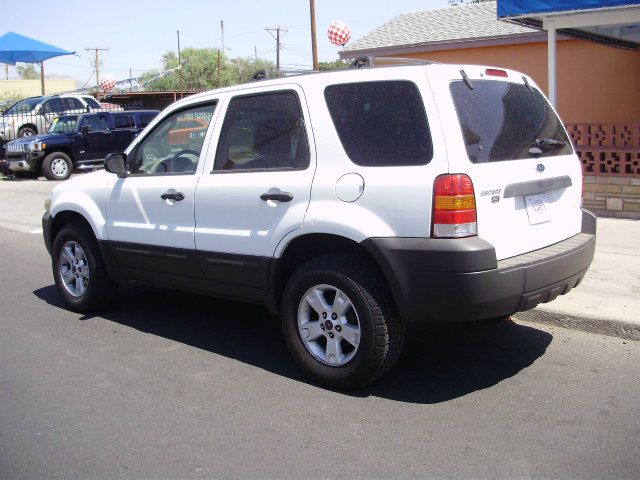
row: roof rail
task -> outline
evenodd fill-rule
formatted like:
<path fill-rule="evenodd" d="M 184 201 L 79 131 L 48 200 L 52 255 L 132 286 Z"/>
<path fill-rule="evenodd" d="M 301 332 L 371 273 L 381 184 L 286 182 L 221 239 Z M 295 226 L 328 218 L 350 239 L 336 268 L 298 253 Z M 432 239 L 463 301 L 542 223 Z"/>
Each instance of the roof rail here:
<path fill-rule="evenodd" d="M 348 68 L 369 68 L 377 66 L 408 65 L 426 65 L 438 63 L 432 61 L 420 59 L 397 57 L 384 57 L 362 56 L 363 57 L 358 57 L 352 61 Z"/>
<path fill-rule="evenodd" d="M 311 70 L 257 70 L 252 77 L 250 81 L 256 81 L 272 79 L 285 77 L 293 75 L 303 75 L 308 74 L 319 73 L 319 71 Z"/>

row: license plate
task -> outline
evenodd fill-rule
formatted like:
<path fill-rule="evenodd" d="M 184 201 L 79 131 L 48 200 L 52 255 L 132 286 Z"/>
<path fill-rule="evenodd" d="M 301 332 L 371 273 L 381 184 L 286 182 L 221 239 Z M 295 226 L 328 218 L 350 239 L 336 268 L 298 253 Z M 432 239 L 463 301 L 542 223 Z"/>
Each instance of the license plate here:
<path fill-rule="evenodd" d="M 548 199 L 547 194 L 537 194 L 539 195 L 524 196 L 527 213 L 530 225 L 533 225 L 543 223 L 550 221 L 550 215 L 548 205 Z"/>

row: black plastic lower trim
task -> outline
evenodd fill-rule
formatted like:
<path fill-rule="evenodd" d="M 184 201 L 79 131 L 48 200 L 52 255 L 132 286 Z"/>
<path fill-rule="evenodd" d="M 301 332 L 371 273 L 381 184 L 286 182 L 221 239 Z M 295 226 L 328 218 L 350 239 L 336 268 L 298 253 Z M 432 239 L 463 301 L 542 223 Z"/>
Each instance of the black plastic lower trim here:
<path fill-rule="evenodd" d="M 401 315 L 408 323 L 441 322 L 475 320 L 510 315 L 516 312 L 534 308 L 538 303 L 547 302 L 575 287 L 582 279 L 592 261 L 595 249 L 595 216 L 585 211 L 583 215 L 583 232 L 566 240 L 542 249 L 498 262 L 492 246 L 476 237 L 438 241 L 433 239 L 399 238 L 370 238 L 361 243 L 376 259 L 386 277 Z"/>
<path fill-rule="evenodd" d="M 51 229 L 53 218 L 49 212 L 45 212 L 42 218 L 42 223 L 43 235 L 44 243 L 49 255 L 52 255 L 52 246 Z"/>

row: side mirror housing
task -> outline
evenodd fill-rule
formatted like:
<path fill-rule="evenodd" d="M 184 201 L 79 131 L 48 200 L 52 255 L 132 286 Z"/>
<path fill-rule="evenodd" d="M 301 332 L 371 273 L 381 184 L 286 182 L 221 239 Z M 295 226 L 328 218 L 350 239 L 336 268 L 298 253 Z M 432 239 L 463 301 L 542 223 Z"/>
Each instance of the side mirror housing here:
<path fill-rule="evenodd" d="M 105 158 L 104 164 L 104 168 L 107 172 L 115 174 L 119 176 L 119 177 L 124 176 L 126 169 L 126 154 L 108 154 Z"/>
<path fill-rule="evenodd" d="M 85 135 L 93 130 L 92 129 L 91 125 L 86 124 L 81 127 L 81 132 L 84 136 Z"/>

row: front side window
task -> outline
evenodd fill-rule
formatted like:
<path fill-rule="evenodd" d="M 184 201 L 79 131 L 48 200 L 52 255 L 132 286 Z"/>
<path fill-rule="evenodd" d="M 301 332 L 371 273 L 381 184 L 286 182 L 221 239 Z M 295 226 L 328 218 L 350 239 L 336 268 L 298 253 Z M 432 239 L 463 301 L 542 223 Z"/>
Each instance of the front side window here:
<path fill-rule="evenodd" d="M 204 104 L 174 112 L 157 124 L 150 134 L 145 137 L 135 150 L 130 163 L 130 174 L 150 175 L 175 174 L 191 174 L 195 173 L 202 149 L 206 132 L 212 119 L 216 103 Z M 193 121 L 198 124 L 198 128 L 184 128 L 184 123 Z"/>
<path fill-rule="evenodd" d="M 409 81 L 375 81 L 333 85 L 326 87 L 324 95 L 329 111 L 340 140 L 347 155 L 354 163 L 364 166 L 401 166 L 424 165 L 431 160 L 433 153 L 431 137 L 424 106 L 419 92 L 415 84 Z"/>
<path fill-rule="evenodd" d="M 49 133 L 66 133 L 73 132 L 75 129 L 77 121 L 77 114 L 72 116 L 66 116 L 58 117 L 53 120 L 49 129 Z"/>
<path fill-rule="evenodd" d="M 451 82 L 450 89 L 462 131 L 468 156 L 472 163 L 481 163 L 503 161 L 570 154 L 573 150 L 559 119 L 540 92 L 526 85 L 494 80 L 473 80 L 473 90 L 462 81 Z M 535 154 L 531 154 L 533 148 L 537 149 Z"/>
<path fill-rule="evenodd" d="M 230 102 L 222 128 L 215 161 L 214 171 L 280 170 L 295 169 L 304 169 L 309 166 L 310 158 L 304 121 L 298 97 L 293 91 L 279 92 L 237 97 Z"/>
<path fill-rule="evenodd" d="M 99 131 L 103 131 L 108 130 L 108 122 L 106 117 L 100 116 L 89 116 L 83 118 L 81 125 L 81 129 L 86 126 L 90 126 L 90 131 L 94 132 Z"/>

